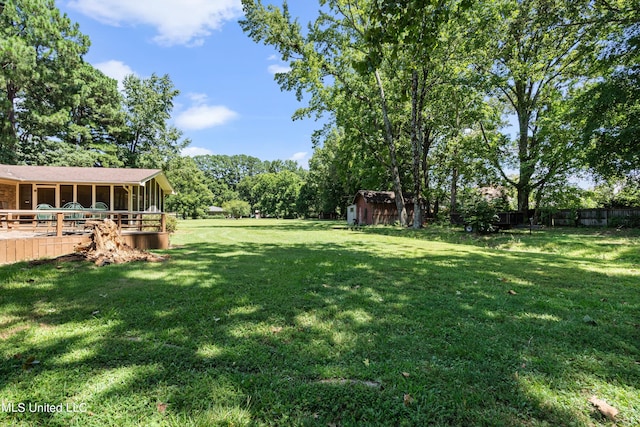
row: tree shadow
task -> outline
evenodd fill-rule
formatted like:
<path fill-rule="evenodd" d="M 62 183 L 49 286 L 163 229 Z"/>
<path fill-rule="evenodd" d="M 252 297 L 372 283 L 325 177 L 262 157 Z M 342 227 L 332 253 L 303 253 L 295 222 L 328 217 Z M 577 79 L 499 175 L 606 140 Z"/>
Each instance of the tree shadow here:
<path fill-rule="evenodd" d="M 178 424 L 182 421 L 224 423 L 234 416 L 237 424 L 446 425 L 587 425 L 596 421 L 585 399 L 608 384 L 638 395 L 640 302 L 635 274 L 611 276 L 558 255 L 485 252 L 461 245 L 428 249 L 406 244 L 407 252 L 385 249 L 384 243 L 371 241 L 370 246 L 308 242 L 284 245 L 238 242 L 185 244 L 172 252 L 168 263 L 115 265 L 102 268 L 73 263 L 24 269 L 23 265 L 0 267 L 0 273 L 9 277 L 0 297 L 1 331 L 22 325 L 30 327 L 3 338 L 0 345 L 4 357 L 0 365 L 2 397 L 28 396 L 35 401 L 55 403 L 68 400 L 88 403 L 91 413 L 64 414 L 36 413 L 0 414 L 0 420 L 53 425 L 126 423 L 141 417 L 152 423 Z M 38 357 L 40 364 L 28 370 L 21 369 L 15 354 Z M 638 420 L 638 411 L 628 406 L 621 422 Z M 583 321 L 587 314 L 597 325 Z"/>

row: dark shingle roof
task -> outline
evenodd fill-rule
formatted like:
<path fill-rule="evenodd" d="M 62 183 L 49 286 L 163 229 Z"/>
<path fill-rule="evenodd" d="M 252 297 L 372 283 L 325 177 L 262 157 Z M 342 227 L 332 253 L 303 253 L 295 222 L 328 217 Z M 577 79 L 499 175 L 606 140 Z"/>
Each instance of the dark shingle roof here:
<path fill-rule="evenodd" d="M 160 185 L 166 192 L 171 193 L 173 189 L 160 169 L 140 169 L 73 167 L 15 165 L 0 165 L 0 180 L 6 180 L 22 182 L 58 183 L 75 184 L 129 184 L 142 185 L 153 178 L 157 178 Z"/>

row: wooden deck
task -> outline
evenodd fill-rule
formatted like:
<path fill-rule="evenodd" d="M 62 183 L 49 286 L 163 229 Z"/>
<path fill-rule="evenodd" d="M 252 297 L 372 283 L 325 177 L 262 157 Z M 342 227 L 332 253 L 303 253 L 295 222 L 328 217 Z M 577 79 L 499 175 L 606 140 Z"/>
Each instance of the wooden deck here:
<path fill-rule="evenodd" d="M 13 211 L 0 210 L 0 265 L 43 258 L 51 258 L 74 253 L 75 247 L 90 242 L 90 230 L 86 227 L 87 222 L 108 217 L 118 224 L 121 235 L 129 246 L 139 249 L 169 249 L 169 235 L 166 231 L 164 213 L 139 212 L 103 212 L 50 210 L 50 211 Z"/>

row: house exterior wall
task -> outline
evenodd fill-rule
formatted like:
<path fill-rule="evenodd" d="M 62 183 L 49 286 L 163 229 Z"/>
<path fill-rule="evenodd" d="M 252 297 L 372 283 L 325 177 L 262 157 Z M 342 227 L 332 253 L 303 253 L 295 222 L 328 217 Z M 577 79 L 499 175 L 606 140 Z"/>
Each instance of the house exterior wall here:
<path fill-rule="evenodd" d="M 16 204 L 17 197 L 16 196 L 16 184 L 10 184 L 0 183 L 0 209 L 17 209 Z"/>

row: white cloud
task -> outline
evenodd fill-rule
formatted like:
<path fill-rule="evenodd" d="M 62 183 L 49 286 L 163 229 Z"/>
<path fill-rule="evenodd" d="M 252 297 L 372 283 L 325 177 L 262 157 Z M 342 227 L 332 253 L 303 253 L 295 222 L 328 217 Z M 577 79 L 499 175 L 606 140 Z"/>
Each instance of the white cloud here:
<path fill-rule="evenodd" d="M 120 61 L 114 60 L 111 60 L 103 62 L 94 65 L 97 69 L 101 71 L 106 75 L 118 81 L 118 86 L 121 91 L 123 89 L 122 84 L 125 76 L 132 74 L 137 74 L 129 66 L 124 63 Z"/>
<path fill-rule="evenodd" d="M 222 125 L 238 117 L 238 114 L 225 106 L 217 105 L 212 106 L 204 104 L 200 104 L 191 107 L 180 113 L 175 120 L 177 127 L 184 130 L 199 130 Z"/>
<path fill-rule="evenodd" d="M 214 152 L 208 149 L 201 147 L 192 147 L 191 146 L 184 148 L 181 152 L 182 156 L 195 157 L 193 156 L 202 155 L 212 155 L 215 153 Z"/>
<path fill-rule="evenodd" d="M 292 155 L 289 159 L 290 160 L 296 161 L 301 167 L 306 168 L 308 169 L 309 165 L 309 161 L 308 152 L 297 152 Z"/>
<path fill-rule="evenodd" d="M 307 155 L 307 152 L 297 152 L 291 156 L 290 160 L 296 161 L 300 161 L 304 159 Z"/>
<path fill-rule="evenodd" d="M 273 64 L 268 66 L 268 72 L 272 74 L 285 73 L 291 71 L 291 67 L 284 65 L 277 64 Z"/>
<path fill-rule="evenodd" d="M 200 45 L 204 43 L 204 39 L 214 31 L 220 29 L 226 21 L 232 20 L 240 16 L 242 12 L 241 0 L 82 0 L 70 0 L 69 7 L 103 23 L 114 26 L 143 24 L 152 26 L 158 31 L 154 41 L 162 45 Z"/>
<path fill-rule="evenodd" d="M 195 93 L 191 92 L 193 93 L 188 93 L 187 96 L 193 103 L 197 105 L 201 105 L 205 103 L 208 97 L 206 94 L 202 93 Z"/>

